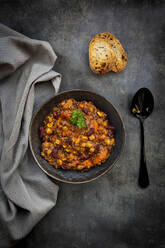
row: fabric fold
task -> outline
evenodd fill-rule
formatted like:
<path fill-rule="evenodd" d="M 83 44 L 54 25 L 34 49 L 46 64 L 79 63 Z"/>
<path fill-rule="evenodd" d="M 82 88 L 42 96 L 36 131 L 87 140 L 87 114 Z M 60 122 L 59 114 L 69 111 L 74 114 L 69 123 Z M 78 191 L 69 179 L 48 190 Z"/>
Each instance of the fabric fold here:
<path fill-rule="evenodd" d="M 32 116 L 35 99 L 35 87 L 46 81 L 51 81 L 56 94 L 59 90 L 61 79 L 61 75 L 53 70 L 54 64 L 57 58 L 52 48 L 48 42 L 31 39 L 1 24 L 0 25 L 0 114 L 0 134 L 2 134 L 0 141 L 1 150 L 0 157 L 0 220 L 2 228 L 0 230 L 0 242 L 4 245 L 1 247 L 10 247 L 13 243 L 27 235 L 35 225 L 56 203 L 58 191 L 58 187 L 39 169 L 34 160 L 28 146 L 28 135 L 29 127 Z"/>

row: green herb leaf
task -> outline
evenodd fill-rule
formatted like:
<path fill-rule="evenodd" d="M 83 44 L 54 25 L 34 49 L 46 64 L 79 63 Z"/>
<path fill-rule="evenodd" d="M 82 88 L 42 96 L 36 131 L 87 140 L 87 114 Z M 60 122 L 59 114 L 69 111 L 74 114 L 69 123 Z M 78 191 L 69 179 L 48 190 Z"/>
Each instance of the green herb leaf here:
<path fill-rule="evenodd" d="M 72 117 L 70 119 L 71 122 L 79 127 L 79 128 L 86 127 L 86 123 L 82 113 L 80 110 L 74 110 L 72 114 Z"/>
<path fill-rule="evenodd" d="M 77 122 L 78 117 L 79 113 L 78 110 L 74 110 L 72 114 L 72 117 L 70 119 L 73 124 L 76 124 Z"/>

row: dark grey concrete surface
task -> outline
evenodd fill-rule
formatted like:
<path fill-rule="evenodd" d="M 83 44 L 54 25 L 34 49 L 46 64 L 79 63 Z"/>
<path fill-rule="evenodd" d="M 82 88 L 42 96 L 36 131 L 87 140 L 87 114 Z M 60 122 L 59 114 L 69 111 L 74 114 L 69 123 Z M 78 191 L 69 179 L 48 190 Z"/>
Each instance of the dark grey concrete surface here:
<path fill-rule="evenodd" d="M 37 247 L 44 248 L 150 248 L 165 248 L 165 124 L 165 5 L 165 1 L 129 1 L 125 0 L 117 1 L 87 1 L 81 1 L 29 0 L 11 1 L 0 1 L 0 21 L 5 24 L 32 38 L 49 41 L 59 57 L 54 68 L 63 75 L 61 91 L 76 88 L 93 90 L 105 96 L 116 106 L 124 120 L 126 129 L 126 144 L 123 154 L 111 172 L 91 183 L 80 185 L 69 185 L 57 182 L 60 187 L 57 205 L 32 231 L 17 247 L 31 248 Z M 88 64 L 88 47 L 90 39 L 98 33 L 107 31 L 114 33 L 121 41 L 128 55 L 128 64 L 126 70 L 118 74 L 110 73 L 103 76 L 98 76 L 92 73 Z M 139 167 L 140 151 L 139 124 L 138 120 L 132 117 L 129 112 L 129 105 L 134 93 L 143 86 L 147 87 L 153 92 L 155 100 L 155 108 L 153 114 L 145 121 L 145 138 L 148 169 L 151 183 L 149 188 L 142 190 L 137 185 L 137 179 Z M 38 94 L 41 100 L 39 106 L 53 94 L 51 86 L 47 84 Z"/>

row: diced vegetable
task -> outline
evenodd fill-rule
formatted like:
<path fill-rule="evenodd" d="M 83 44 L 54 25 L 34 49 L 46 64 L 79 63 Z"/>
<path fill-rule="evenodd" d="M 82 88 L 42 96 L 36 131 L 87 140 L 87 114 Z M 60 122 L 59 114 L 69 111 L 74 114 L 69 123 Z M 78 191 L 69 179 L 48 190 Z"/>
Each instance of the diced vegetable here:
<path fill-rule="evenodd" d="M 92 135 L 94 133 L 95 129 L 93 126 L 92 128 L 90 128 L 88 132 L 85 134 L 88 136 Z"/>
<path fill-rule="evenodd" d="M 97 109 L 92 102 L 83 101 L 79 102 L 73 99 L 69 99 L 63 101 L 53 108 L 53 111 L 47 116 L 43 122 L 43 124 L 39 129 L 39 135 L 41 139 L 42 143 L 41 156 L 56 168 L 61 168 L 64 170 L 75 170 L 86 171 L 95 165 L 99 165 L 105 161 L 108 157 L 112 149 L 115 144 L 115 140 L 114 136 L 115 126 L 110 126 L 108 121 L 107 116 L 104 112 Z"/>

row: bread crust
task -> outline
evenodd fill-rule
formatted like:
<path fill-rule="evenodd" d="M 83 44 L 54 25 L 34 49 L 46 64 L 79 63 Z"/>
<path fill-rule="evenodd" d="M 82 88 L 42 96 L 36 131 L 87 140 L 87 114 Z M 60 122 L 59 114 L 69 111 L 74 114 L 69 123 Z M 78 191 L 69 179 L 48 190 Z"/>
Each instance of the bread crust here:
<path fill-rule="evenodd" d="M 106 33 L 101 33 L 95 36 L 97 37 L 94 38 L 101 38 L 101 39 L 109 41 L 112 46 L 112 48 L 115 54 L 116 58 L 116 60 L 114 66 L 112 67 L 112 71 L 116 72 L 120 72 L 120 71 L 124 70 L 127 64 L 127 56 L 125 51 L 119 40 L 112 34 L 108 32 L 104 32 Z"/>

